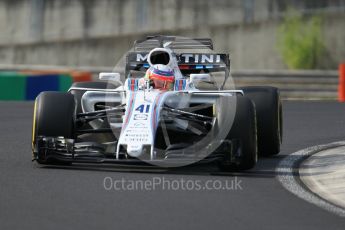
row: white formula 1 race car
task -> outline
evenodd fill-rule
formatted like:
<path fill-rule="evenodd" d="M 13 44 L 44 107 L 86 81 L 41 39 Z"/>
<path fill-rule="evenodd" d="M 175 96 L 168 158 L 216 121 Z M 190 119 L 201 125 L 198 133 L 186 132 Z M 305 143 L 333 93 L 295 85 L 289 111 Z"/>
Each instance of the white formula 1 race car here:
<path fill-rule="evenodd" d="M 258 155 L 273 155 L 279 153 L 282 140 L 282 108 L 278 89 L 271 87 L 249 87 L 235 88 L 228 81 L 230 64 L 229 55 L 210 52 L 213 48 L 211 39 L 179 39 L 173 36 L 154 36 L 135 42 L 133 50 L 127 54 L 123 73 L 99 73 L 100 81 L 74 83 L 68 92 L 42 92 L 36 99 L 34 109 L 32 145 L 33 159 L 41 164 L 98 163 L 112 163 L 132 165 L 153 165 L 161 167 L 177 167 L 191 164 L 216 162 L 221 170 L 246 170 L 254 167 L 258 159 Z M 166 65 L 172 68 L 176 77 L 170 89 L 155 88 L 151 81 L 143 78 L 147 70 L 155 65 Z M 205 48 L 209 52 L 202 52 Z M 185 49 L 189 52 L 180 52 Z"/>

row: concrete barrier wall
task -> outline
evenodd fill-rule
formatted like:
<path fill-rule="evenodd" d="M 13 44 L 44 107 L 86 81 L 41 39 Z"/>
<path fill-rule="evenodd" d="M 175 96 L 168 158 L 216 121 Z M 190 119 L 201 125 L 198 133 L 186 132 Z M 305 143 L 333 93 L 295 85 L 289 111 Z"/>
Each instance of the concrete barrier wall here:
<path fill-rule="evenodd" d="M 176 0 L 159 1 L 155 0 L 110 0 L 15 0 L 0 0 L 0 63 L 5 64 L 66 65 L 71 66 L 89 65 L 96 66 L 112 66 L 131 46 L 134 40 L 150 34 L 171 34 L 189 37 L 210 37 L 214 39 L 216 50 L 230 53 L 232 58 L 232 68 L 237 69 L 282 69 L 286 68 L 282 61 L 276 46 L 276 38 L 277 28 L 280 22 L 279 1 L 266 0 L 258 1 L 216 0 L 212 1 L 204 0 L 192 0 L 188 1 Z M 338 63 L 345 60 L 345 11 L 341 9 L 323 14 L 324 21 L 322 29 L 327 51 L 324 56 L 323 65 L 319 68 L 333 69 L 337 68 Z"/>
<path fill-rule="evenodd" d="M 155 33 L 168 30 L 190 29 L 212 25 L 237 24 L 242 22 L 244 12 L 242 8 L 242 2 L 237 0 L 191 0 L 187 1 L 181 0 L 167 0 L 163 1 L 151 0 L 66 0 L 0 0 L 0 11 L 3 20 L 0 23 L 0 29 L 4 32 L 0 37 L 0 44 L 7 44 L 11 43 L 20 44 L 38 42 L 48 42 L 79 39 L 86 38 L 98 38 L 108 36 L 125 36 L 143 33 Z M 257 6 L 258 9 L 262 5 L 266 6 L 269 0 L 263 0 Z"/>

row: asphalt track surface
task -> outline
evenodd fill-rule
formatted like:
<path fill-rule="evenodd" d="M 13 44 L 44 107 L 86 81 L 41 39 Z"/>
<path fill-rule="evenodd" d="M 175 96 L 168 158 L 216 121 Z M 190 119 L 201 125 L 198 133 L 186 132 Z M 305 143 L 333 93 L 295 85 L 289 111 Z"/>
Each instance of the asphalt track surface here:
<path fill-rule="evenodd" d="M 30 145 L 33 102 L 0 102 L 0 229 L 117 229 L 314 229 L 344 229 L 345 219 L 298 198 L 283 188 L 276 178 L 275 168 L 280 160 L 286 155 L 306 147 L 345 139 L 345 105 L 334 102 L 284 102 L 284 143 L 281 154 L 275 157 L 261 159 L 254 169 L 245 173 L 219 173 L 215 166 L 210 165 L 174 170 L 150 170 L 117 168 L 113 166 L 95 167 L 74 166 L 68 167 L 41 167 L 31 161 Z M 168 180 L 199 180 L 203 182 L 210 180 L 230 181 L 236 178 L 242 181 L 240 190 L 167 190 L 159 189 L 148 191 L 126 191 L 106 190 L 103 185 L 104 177 L 129 180 L 150 180 L 154 177 L 164 178 Z"/>

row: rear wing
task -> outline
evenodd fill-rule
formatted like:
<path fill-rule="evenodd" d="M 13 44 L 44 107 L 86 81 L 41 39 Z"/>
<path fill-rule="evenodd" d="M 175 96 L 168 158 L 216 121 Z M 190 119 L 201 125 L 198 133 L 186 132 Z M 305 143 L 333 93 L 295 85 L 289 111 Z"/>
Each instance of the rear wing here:
<path fill-rule="evenodd" d="M 207 72 L 220 72 L 227 71 L 230 66 L 230 60 L 228 54 L 200 53 L 181 53 L 179 54 L 175 54 L 177 61 L 179 67 L 182 73 L 186 74 L 191 73 L 198 73 L 202 71 Z M 147 71 L 145 70 L 150 67 L 147 61 L 147 57 L 149 52 L 128 52 L 126 59 L 126 71 L 127 73 L 132 70 L 137 71 Z"/>
<path fill-rule="evenodd" d="M 222 89 L 224 86 L 226 81 L 230 74 L 230 61 L 229 54 L 215 53 L 207 53 L 207 51 L 213 50 L 213 41 L 209 38 L 184 38 L 173 36 L 154 35 L 156 36 L 147 36 L 146 39 L 136 40 L 134 43 L 133 52 L 129 52 L 126 57 L 126 61 L 125 74 L 126 78 L 131 77 L 131 71 L 145 72 L 149 66 L 147 59 L 148 53 L 155 48 L 162 48 L 167 47 L 173 51 L 177 61 L 180 70 L 183 75 L 194 73 L 224 72 L 225 76 L 224 81 L 221 87 Z M 183 50 L 196 50 L 196 52 L 185 53 L 183 53 Z M 175 52 L 179 50 L 182 52 Z"/>
<path fill-rule="evenodd" d="M 154 48 L 161 47 L 166 43 L 169 42 L 169 48 L 172 49 L 209 49 L 213 50 L 213 43 L 211 39 L 207 38 L 184 38 L 173 36 L 166 36 L 158 35 L 156 36 L 147 36 L 146 39 L 136 40 L 134 43 L 134 51 L 148 51 Z"/>

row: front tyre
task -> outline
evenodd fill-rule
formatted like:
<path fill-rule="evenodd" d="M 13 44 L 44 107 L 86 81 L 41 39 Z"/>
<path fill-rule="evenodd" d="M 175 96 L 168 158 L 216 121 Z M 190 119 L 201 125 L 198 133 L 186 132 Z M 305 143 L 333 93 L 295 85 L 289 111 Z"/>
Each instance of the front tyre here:
<path fill-rule="evenodd" d="M 245 97 L 240 96 L 236 98 L 236 112 L 233 124 L 227 138 L 229 140 L 238 140 L 239 144 L 236 155 L 238 154 L 239 156 L 236 162 L 229 162 L 223 161 L 219 163 L 219 168 L 223 171 L 246 170 L 253 168 L 256 164 L 258 159 L 257 146 L 257 133 L 256 116 L 255 107 L 252 101 Z M 229 152 L 225 154 L 235 154 L 230 152 Z"/>
<path fill-rule="evenodd" d="M 32 148 L 34 159 L 36 159 L 38 163 L 43 164 L 56 163 L 60 163 L 56 160 L 46 159 L 44 154 L 40 154 L 40 147 L 38 141 L 38 136 L 49 137 L 62 137 L 71 139 L 75 138 L 74 130 L 75 124 L 76 109 L 74 96 L 68 93 L 60 92 L 41 92 L 37 97 L 35 101 L 33 120 L 32 135 Z"/>

